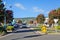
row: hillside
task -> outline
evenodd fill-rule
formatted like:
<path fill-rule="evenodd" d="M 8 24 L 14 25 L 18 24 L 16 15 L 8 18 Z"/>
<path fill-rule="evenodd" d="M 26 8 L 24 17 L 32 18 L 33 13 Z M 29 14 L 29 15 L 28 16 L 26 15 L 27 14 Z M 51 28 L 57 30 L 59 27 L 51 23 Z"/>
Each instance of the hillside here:
<path fill-rule="evenodd" d="M 27 17 L 25 18 L 13 18 L 17 21 L 18 20 L 26 21 L 24 20 L 28 21 L 31 20 L 35 20 L 37 18 L 33 17 Z"/>

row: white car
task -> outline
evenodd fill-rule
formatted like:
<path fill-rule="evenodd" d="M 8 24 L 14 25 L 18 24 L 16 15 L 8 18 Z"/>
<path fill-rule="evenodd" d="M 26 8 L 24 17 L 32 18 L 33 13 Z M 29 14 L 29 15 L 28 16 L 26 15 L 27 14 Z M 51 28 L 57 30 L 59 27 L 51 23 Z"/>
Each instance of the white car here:
<path fill-rule="evenodd" d="M 27 28 L 27 24 L 26 23 L 22 23 L 22 28 Z"/>

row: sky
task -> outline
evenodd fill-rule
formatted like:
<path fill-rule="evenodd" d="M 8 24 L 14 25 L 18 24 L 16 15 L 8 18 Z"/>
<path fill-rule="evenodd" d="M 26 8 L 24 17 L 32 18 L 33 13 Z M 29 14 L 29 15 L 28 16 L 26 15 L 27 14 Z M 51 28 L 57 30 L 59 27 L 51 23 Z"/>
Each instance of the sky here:
<path fill-rule="evenodd" d="M 40 14 L 44 14 L 45 17 L 48 17 L 48 13 L 52 10 L 56 9 L 60 7 L 60 0 L 3 0 L 3 4 L 4 3 L 6 8 L 10 10 L 12 10 L 14 15 L 13 14 L 14 18 L 19 18 L 32 17 L 36 17 Z"/>

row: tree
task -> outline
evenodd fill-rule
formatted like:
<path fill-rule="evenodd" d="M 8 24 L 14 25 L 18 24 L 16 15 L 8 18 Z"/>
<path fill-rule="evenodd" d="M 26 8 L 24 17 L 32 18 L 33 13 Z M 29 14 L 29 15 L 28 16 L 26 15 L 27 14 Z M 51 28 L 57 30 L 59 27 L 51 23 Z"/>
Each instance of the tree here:
<path fill-rule="evenodd" d="M 12 22 L 13 20 L 13 14 L 12 10 L 6 10 L 7 16 L 6 17 L 7 21 L 6 19 L 7 23 L 9 22 Z"/>
<path fill-rule="evenodd" d="M 53 10 L 49 12 L 49 24 L 52 24 L 53 23 L 53 19 L 59 19 L 58 22 L 59 25 L 60 23 L 60 8 Z"/>
<path fill-rule="evenodd" d="M 54 20 L 53 19 L 49 19 L 48 24 L 54 24 Z"/>
<path fill-rule="evenodd" d="M 49 18 L 52 19 L 60 19 L 60 8 L 53 10 L 49 12 Z"/>
<path fill-rule="evenodd" d="M 57 18 L 58 15 L 56 10 L 53 10 L 49 12 L 49 18 L 52 19 Z"/>
<path fill-rule="evenodd" d="M 58 25 L 60 25 L 60 18 L 58 21 Z"/>
<path fill-rule="evenodd" d="M 0 22 L 3 22 L 4 18 L 4 10 L 5 12 L 4 3 L 3 5 L 2 0 L 0 0 Z"/>
<path fill-rule="evenodd" d="M 22 23 L 22 20 L 17 20 L 17 23 Z"/>
<path fill-rule="evenodd" d="M 7 22 L 12 22 L 13 18 L 13 14 L 12 10 L 5 10 L 7 9 L 3 6 L 5 6 L 2 1 L 3 0 L 0 0 L 0 22 L 4 22 L 4 18 L 6 15 L 6 22 L 9 23 Z"/>
<path fill-rule="evenodd" d="M 33 24 L 33 20 L 29 20 L 31 21 L 28 23 Z"/>
<path fill-rule="evenodd" d="M 57 11 L 58 15 L 58 19 L 60 19 L 60 8 L 58 8 Z"/>
<path fill-rule="evenodd" d="M 45 18 L 43 14 L 39 14 L 36 19 L 37 21 L 37 23 L 44 23 Z"/>

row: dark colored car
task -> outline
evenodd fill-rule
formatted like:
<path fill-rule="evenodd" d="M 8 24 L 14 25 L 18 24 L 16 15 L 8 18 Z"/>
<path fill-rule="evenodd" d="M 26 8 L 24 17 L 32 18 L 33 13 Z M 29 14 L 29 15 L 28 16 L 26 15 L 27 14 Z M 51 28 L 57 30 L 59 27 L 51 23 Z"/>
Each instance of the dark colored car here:
<path fill-rule="evenodd" d="M 18 24 L 14 24 L 14 28 L 19 28 L 19 25 Z"/>

